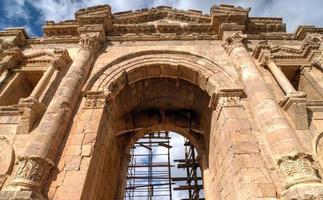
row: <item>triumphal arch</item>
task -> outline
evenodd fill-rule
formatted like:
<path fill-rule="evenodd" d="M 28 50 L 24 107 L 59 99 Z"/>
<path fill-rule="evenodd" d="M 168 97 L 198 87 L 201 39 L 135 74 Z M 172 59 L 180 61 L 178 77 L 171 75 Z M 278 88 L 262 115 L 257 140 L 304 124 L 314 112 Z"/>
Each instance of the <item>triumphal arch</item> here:
<path fill-rule="evenodd" d="M 112 13 L 109 5 L 102 5 L 79 10 L 75 14 L 75 19 L 59 22 L 47 21 L 43 27 L 43 37 L 29 38 L 23 28 L 8 28 L 0 31 L 0 200 L 50 199 L 123 200 L 130 148 L 139 138 L 152 131 L 173 131 L 186 137 L 197 148 L 199 162 L 203 175 L 204 195 L 206 200 L 323 200 L 322 168 L 323 157 L 323 29 L 312 26 L 299 26 L 294 33 L 287 33 L 281 18 L 249 16 L 249 9 L 227 5 L 212 6 L 208 15 L 194 9 L 185 11 L 165 6 L 141 10 Z"/>

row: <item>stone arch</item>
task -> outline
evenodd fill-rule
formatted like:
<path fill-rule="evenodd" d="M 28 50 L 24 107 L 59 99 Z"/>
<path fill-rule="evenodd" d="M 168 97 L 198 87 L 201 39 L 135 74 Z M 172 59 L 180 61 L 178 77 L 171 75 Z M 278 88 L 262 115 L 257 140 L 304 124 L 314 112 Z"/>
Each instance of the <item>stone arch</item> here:
<path fill-rule="evenodd" d="M 202 165 L 208 166 L 208 153 L 209 137 L 211 122 L 213 111 L 209 106 L 214 94 L 222 91 L 241 90 L 240 84 L 235 72 L 229 72 L 230 69 L 224 68 L 210 60 L 201 56 L 183 52 L 165 51 L 147 51 L 143 52 L 138 52 L 115 60 L 96 71 L 86 84 L 84 89 L 87 94 L 100 94 L 107 95 L 109 100 L 107 104 L 108 110 L 104 120 L 100 120 L 102 125 L 107 124 L 108 128 L 102 128 L 97 134 L 110 139 L 102 139 L 103 142 L 107 140 L 111 142 L 106 148 L 114 153 L 118 152 L 120 158 L 112 158 L 108 160 L 97 158 L 97 161 L 93 161 L 100 169 L 105 168 L 106 163 L 120 163 L 109 167 L 119 171 L 113 174 L 107 172 L 97 176 L 96 184 L 105 185 L 104 180 L 104 174 L 109 174 L 105 177 L 113 177 L 107 182 L 118 182 L 120 186 L 111 185 L 112 191 L 116 200 L 122 198 L 123 187 L 125 167 L 128 164 L 126 155 L 130 146 L 141 136 L 152 131 L 173 131 L 180 134 L 190 140 L 197 149 L 200 156 L 202 156 Z M 148 96 L 143 95 L 146 89 L 141 89 L 146 85 L 150 85 L 147 90 L 152 90 L 158 86 L 154 81 L 167 81 L 167 85 L 162 87 L 171 88 L 178 84 L 179 90 L 178 96 L 175 92 L 167 93 L 166 97 L 169 98 L 175 102 L 168 111 L 153 110 L 157 105 L 146 104 L 152 99 L 160 97 L 155 94 Z M 83 198 L 86 199 L 104 198 L 102 191 L 94 191 L 90 192 L 93 196 L 89 196 L 83 190 Z M 201 105 L 191 105 L 193 100 L 183 103 L 185 99 L 189 98 L 190 94 L 195 95 L 201 100 Z M 140 99 L 133 102 L 128 110 L 119 107 L 129 107 L 121 102 L 128 99 Z M 125 95 L 132 95 L 131 91 L 134 86 L 137 94 L 140 87 L 142 94 L 137 95 L 141 98 L 128 97 Z M 93 186 L 92 176 L 86 185 Z M 161 99 L 163 106 L 170 102 L 165 101 L 165 103 Z M 140 123 L 135 123 L 138 118 Z M 122 127 L 123 131 L 117 128 Z M 191 115 L 195 117 L 185 117 Z M 144 126 L 139 125 L 143 122 Z M 169 123 L 170 120 L 175 123 Z"/>
<path fill-rule="evenodd" d="M 201 172 L 203 173 L 203 168 L 207 166 L 207 152 L 205 152 L 205 148 L 200 144 L 205 144 L 201 141 L 196 138 L 188 131 L 182 128 L 176 127 L 170 127 L 165 129 L 166 130 L 170 132 L 174 132 L 184 137 L 190 141 L 193 145 L 197 151 L 199 160 L 198 161 L 200 165 Z M 142 130 L 134 132 L 132 137 L 130 137 L 126 145 L 126 147 L 124 153 L 130 154 L 130 149 L 136 142 L 138 140 L 144 136 L 146 134 L 152 133 L 156 131 L 160 127 L 154 127 L 156 128 Z M 126 171 L 128 167 L 127 162 L 124 162 L 121 166 L 120 172 L 121 171 Z M 125 182 L 125 176 L 120 176 L 119 183 Z M 120 194 L 124 191 L 124 187 L 119 187 L 118 193 Z M 121 198 L 121 196 L 117 196 L 117 198 Z"/>
<path fill-rule="evenodd" d="M 198 140 L 200 139 L 195 137 L 189 131 L 183 128 L 177 127 L 173 126 L 175 127 L 169 127 L 165 129 L 170 132 L 174 132 L 188 139 L 193 145 L 196 149 L 199 155 L 203 156 L 207 155 L 206 154 L 204 147 L 200 145 L 202 141 Z M 135 132 L 133 137 L 131 137 L 131 140 L 127 142 L 126 148 L 129 149 L 134 145 L 137 140 L 138 140 L 146 134 L 153 132 L 159 129 L 159 127 L 153 127 L 151 128 L 143 129 Z"/>
<path fill-rule="evenodd" d="M 214 92 L 223 89 L 231 89 L 242 88 L 235 71 L 225 68 L 209 59 L 202 56 L 186 52 L 178 51 L 166 51 L 152 50 L 150 51 L 141 51 L 124 56 L 121 57 L 109 63 L 94 73 L 87 83 L 84 90 L 87 91 L 92 91 L 109 90 L 112 92 L 119 90 L 127 84 L 130 84 L 141 79 L 155 77 L 166 77 L 183 79 L 199 86 L 202 90 L 206 90 L 211 97 Z"/>

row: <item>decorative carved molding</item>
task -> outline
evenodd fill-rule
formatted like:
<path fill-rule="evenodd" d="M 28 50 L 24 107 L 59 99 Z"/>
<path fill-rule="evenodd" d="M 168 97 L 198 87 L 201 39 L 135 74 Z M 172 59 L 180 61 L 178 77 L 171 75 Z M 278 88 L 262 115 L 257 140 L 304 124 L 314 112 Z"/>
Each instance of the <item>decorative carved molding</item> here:
<path fill-rule="evenodd" d="M 321 55 L 313 60 L 313 66 L 322 71 L 323 73 L 323 54 L 321 54 Z"/>
<path fill-rule="evenodd" d="M 96 34 L 90 34 L 86 33 L 88 34 L 82 34 L 80 37 L 79 43 L 80 47 L 80 50 L 86 50 L 91 52 L 94 53 L 98 51 L 100 45 L 99 44 L 98 38 L 97 38 Z"/>
<path fill-rule="evenodd" d="M 39 192 L 44 183 L 45 182 L 50 170 L 54 165 L 55 164 L 51 161 L 47 159 L 39 157 L 33 156 L 23 156 L 25 157 L 20 157 L 18 163 L 18 168 L 16 172 L 13 180 L 10 186 L 16 186 L 27 187 Z"/>
<path fill-rule="evenodd" d="M 1 50 L 5 50 L 11 48 L 15 47 L 14 46 L 13 44 L 2 39 L 0 39 L 0 48 Z"/>
<path fill-rule="evenodd" d="M 23 64 L 28 65 L 40 64 L 40 63 L 49 65 L 48 64 L 52 63 L 55 67 L 59 69 L 66 66 L 70 63 L 72 62 L 72 61 L 66 48 L 59 48 L 55 47 L 55 48 L 51 50 L 34 52 L 23 56 L 24 60 L 23 59 Z"/>
<path fill-rule="evenodd" d="M 239 47 L 243 47 L 243 43 L 242 42 L 245 37 L 241 32 L 237 32 L 232 35 L 228 37 L 227 37 L 222 45 L 228 54 L 230 54 L 234 48 Z"/>
<path fill-rule="evenodd" d="M 16 47 L 3 51 L 5 56 L 0 62 L 0 74 L 5 71 L 8 70 L 16 68 L 20 65 L 22 65 L 22 67 L 27 66 L 34 66 L 39 67 L 40 63 L 42 67 L 45 63 L 45 66 L 51 63 L 52 63 L 58 68 L 64 67 L 71 63 L 72 61 L 67 50 L 66 49 L 58 48 L 54 48 L 53 50 L 41 51 L 34 52 L 30 54 L 24 55 L 20 49 Z"/>
<path fill-rule="evenodd" d="M 24 28 L 5 28 L 4 31 L 0 31 L 0 44 L 1 48 L 6 49 L 12 48 L 13 47 L 22 46 L 26 44 L 27 36 L 26 32 L 25 32 Z"/>
<path fill-rule="evenodd" d="M 230 5 L 215 5 L 211 7 L 210 14 L 204 14 L 200 11 L 196 10 L 181 10 L 166 6 L 159 6 L 155 8 L 144 9 L 133 11 L 125 11 L 112 14 L 110 6 L 106 5 L 97 6 L 81 9 L 75 13 L 75 20 L 68 20 L 56 23 L 52 21 L 48 21 L 43 28 L 45 37 L 41 40 L 29 39 L 33 42 L 42 43 L 65 41 L 71 41 L 71 38 L 78 36 L 78 29 L 88 25 L 102 25 L 105 33 L 115 40 L 119 39 L 122 40 L 129 34 L 141 35 L 139 40 L 169 40 L 176 36 L 176 40 L 187 40 L 186 36 L 195 35 L 192 39 L 196 40 L 208 38 L 216 38 L 220 31 L 220 26 L 225 23 L 234 23 L 238 26 L 247 27 L 247 31 L 252 35 L 273 32 L 275 33 L 274 37 L 279 33 L 285 34 L 286 30 L 285 25 L 281 18 L 265 17 L 249 17 L 250 8 L 237 7 Z M 151 34 L 157 34 L 153 37 L 150 37 Z M 267 37 L 267 35 L 261 35 L 261 37 Z"/>
<path fill-rule="evenodd" d="M 96 109 L 105 108 L 106 105 L 109 98 L 109 96 L 101 92 L 88 92 L 86 95 L 86 99 L 84 107 L 84 109 Z"/>
<path fill-rule="evenodd" d="M 209 103 L 209 107 L 214 110 L 219 114 L 220 114 L 222 108 L 225 107 L 238 107 L 242 106 L 241 100 L 240 100 L 244 93 L 243 94 L 243 90 L 229 90 L 227 91 L 221 91 L 218 93 L 214 93 L 211 98 Z"/>
<path fill-rule="evenodd" d="M 277 64 L 282 65 L 286 64 L 289 65 L 292 63 L 297 65 L 312 65 L 314 59 L 315 63 L 315 58 L 321 55 L 322 41 L 322 35 L 315 33 L 307 33 L 307 34 L 302 43 L 300 49 L 293 48 L 281 46 L 271 46 L 268 41 L 263 41 L 259 43 L 256 47 L 253 52 L 253 57 L 257 59 L 261 62 L 264 62 L 265 58 L 269 55 L 275 60 Z"/>
<path fill-rule="evenodd" d="M 278 162 L 279 167 L 281 171 L 285 176 L 286 178 L 285 183 L 285 187 L 288 188 L 294 185 L 299 183 L 314 182 L 320 182 L 320 178 L 317 176 L 318 172 L 317 167 L 318 163 L 313 160 L 312 156 L 307 154 L 301 153 L 298 154 L 293 156 L 288 156 L 281 158 Z"/>
<path fill-rule="evenodd" d="M 320 44 L 322 42 L 323 38 L 321 34 L 315 33 L 307 33 L 306 36 L 303 41 L 303 45 L 308 44 Z"/>
<path fill-rule="evenodd" d="M 20 49 L 16 47 L 10 49 L 8 49 L 4 51 L 4 57 L 0 62 L 0 74 L 5 71 L 11 69 L 15 68 L 19 64 L 23 61 L 23 55 Z"/>

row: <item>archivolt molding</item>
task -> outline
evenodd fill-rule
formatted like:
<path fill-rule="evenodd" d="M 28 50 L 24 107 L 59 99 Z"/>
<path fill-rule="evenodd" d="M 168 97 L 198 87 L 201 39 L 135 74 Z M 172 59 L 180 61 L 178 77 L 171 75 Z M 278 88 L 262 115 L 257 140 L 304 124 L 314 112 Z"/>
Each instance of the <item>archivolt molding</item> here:
<path fill-rule="evenodd" d="M 166 77 L 185 80 L 199 86 L 202 90 L 206 90 L 211 96 L 215 90 L 219 91 L 222 89 L 233 89 L 242 88 L 242 87 L 238 80 L 238 77 L 229 76 L 230 73 L 220 66 L 209 60 L 203 57 L 184 52 L 168 51 L 148 51 L 146 52 L 139 52 L 125 56 L 113 61 L 102 68 L 93 75 L 84 88 L 85 91 L 108 91 L 114 94 L 125 86 L 127 85 L 143 79 L 155 77 Z"/>

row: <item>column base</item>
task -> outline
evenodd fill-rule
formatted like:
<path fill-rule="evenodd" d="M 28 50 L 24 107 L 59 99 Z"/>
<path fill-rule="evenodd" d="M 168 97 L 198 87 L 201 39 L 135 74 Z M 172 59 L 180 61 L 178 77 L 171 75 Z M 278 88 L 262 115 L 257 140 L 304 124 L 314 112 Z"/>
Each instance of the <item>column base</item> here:
<path fill-rule="evenodd" d="M 0 191 L 0 200 L 47 200 L 42 195 L 33 191 Z"/>
<path fill-rule="evenodd" d="M 281 200 L 319 200 L 323 199 L 323 184 L 321 183 L 304 183 L 300 184 L 294 185 L 282 192 L 280 199 Z"/>

